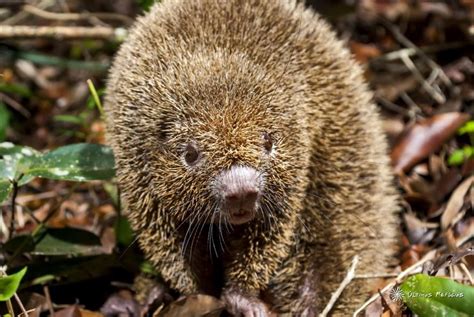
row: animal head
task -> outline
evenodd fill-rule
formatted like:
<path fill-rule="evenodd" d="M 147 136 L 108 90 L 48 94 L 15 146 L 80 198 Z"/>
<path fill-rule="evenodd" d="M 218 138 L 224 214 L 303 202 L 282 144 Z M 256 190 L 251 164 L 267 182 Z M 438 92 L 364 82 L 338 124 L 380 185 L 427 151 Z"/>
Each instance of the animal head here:
<path fill-rule="evenodd" d="M 251 57 L 243 52 L 208 46 L 199 46 L 191 50 L 181 42 L 171 38 L 164 39 L 161 45 L 155 42 L 162 34 L 146 34 L 135 32 L 122 47 L 113 66 L 107 99 L 110 106 L 109 130 L 116 154 L 120 182 L 127 192 L 140 196 L 140 191 L 152 192 L 154 203 L 178 222 L 193 222 L 242 224 L 257 219 L 270 219 L 286 212 L 291 199 L 303 199 L 309 160 L 310 139 L 306 109 L 305 80 L 297 75 L 297 65 L 292 64 L 290 55 L 288 63 L 276 64 L 264 55 Z M 131 175 L 142 175 L 132 180 Z"/>

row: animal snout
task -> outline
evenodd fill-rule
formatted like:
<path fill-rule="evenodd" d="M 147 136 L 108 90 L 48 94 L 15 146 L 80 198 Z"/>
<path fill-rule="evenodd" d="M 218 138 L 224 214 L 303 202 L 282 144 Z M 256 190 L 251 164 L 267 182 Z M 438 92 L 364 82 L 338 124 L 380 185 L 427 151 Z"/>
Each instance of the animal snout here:
<path fill-rule="evenodd" d="M 226 205 L 235 209 L 240 209 L 251 210 L 256 208 L 259 195 L 259 191 L 256 189 L 248 189 L 242 188 L 239 192 L 233 193 L 229 193 L 224 196 L 225 202 Z"/>
<path fill-rule="evenodd" d="M 234 166 L 229 169 L 222 172 L 217 179 L 217 186 L 218 194 L 221 198 L 221 209 L 227 216 L 230 222 L 234 224 L 241 224 L 252 220 L 255 216 L 261 194 L 261 186 L 262 180 L 257 170 L 253 168 L 244 166 Z"/>

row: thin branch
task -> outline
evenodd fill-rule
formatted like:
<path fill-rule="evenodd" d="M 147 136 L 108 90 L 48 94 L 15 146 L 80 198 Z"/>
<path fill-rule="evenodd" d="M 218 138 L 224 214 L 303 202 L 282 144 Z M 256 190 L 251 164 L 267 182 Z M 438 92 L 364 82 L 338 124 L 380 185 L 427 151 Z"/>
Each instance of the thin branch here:
<path fill-rule="evenodd" d="M 30 112 L 24 107 L 22 105 L 12 98 L 5 94 L 0 92 L 0 100 L 4 101 L 5 103 L 6 104 L 17 111 L 26 118 L 30 118 L 31 116 Z"/>
<path fill-rule="evenodd" d="M 54 310 L 50 294 L 49 289 L 47 285 L 45 285 L 44 284 L 43 289 L 45 296 L 47 305 L 50 313 L 50 317 L 54 317 Z"/>
<path fill-rule="evenodd" d="M 425 55 L 430 54 L 436 53 L 441 51 L 457 49 L 463 48 L 471 44 L 468 42 L 452 42 L 450 43 L 446 43 L 438 45 L 425 46 L 413 48 L 412 47 L 404 48 L 386 53 L 386 54 L 376 57 L 370 60 L 371 65 L 372 64 L 382 61 L 388 62 L 398 60 L 402 54 L 410 56 L 414 56 L 418 55 L 421 50 Z"/>
<path fill-rule="evenodd" d="M 359 257 L 357 255 L 353 258 L 351 266 L 348 271 L 345 278 L 344 279 L 341 283 L 338 288 L 332 295 L 330 300 L 319 317 L 326 317 L 329 313 L 333 307 L 336 302 L 339 298 L 343 291 L 350 283 L 354 278 L 355 276 L 355 270 L 359 261 Z"/>
<path fill-rule="evenodd" d="M 18 191 L 18 184 L 16 180 L 15 179 L 12 183 L 13 189 L 12 188 L 11 208 L 11 218 L 9 232 L 9 241 L 13 236 L 13 235 L 15 228 L 15 224 L 16 204 L 16 199 Z"/>
<path fill-rule="evenodd" d="M 418 47 L 405 36 L 401 33 L 399 29 L 388 20 L 382 19 L 381 21 L 384 26 L 391 32 L 397 41 L 406 47 L 410 48 L 416 51 L 416 54 L 420 56 L 427 64 L 429 66 L 434 70 L 435 69 L 439 70 L 439 77 L 447 86 L 452 87 L 452 84 L 450 80 L 439 65 L 434 61 L 422 50 Z M 405 51 L 401 56 L 407 56 Z"/>
<path fill-rule="evenodd" d="M 13 306 L 11 302 L 11 299 L 9 299 L 6 301 L 7 309 L 8 311 L 11 316 L 13 317 L 15 316 Z"/>
<path fill-rule="evenodd" d="M 473 277 L 472 277 L 470 272 L 466 265 L 466 264 L 461 262 L 459 265 L 461 269 L 468 279 L 471 285 L 474 285 L 474 282 Z"/>
<path fill-rule="evenodd" d="M 92 18 L 96 18 L 106 20 L 114 20 L 122 22 L 127 25 L 129 25 L 134 22 L 132 19 L 124 15 L 113 13 L 104 12 L 90 13 L 60 13 L 47 11 L 32 5 L 27 4 L 23 6 L 23 10 L 33 15 L 46 19 L 60 21 L 74 21 L 89 20 Z"/>
<path fill-rule="evenodd" d="M 371 279 L 388 278 L 393 278 L 398 276 L 398 273 L 377 273 L 375 274 L 359 274 L 354 276 L 354 279 Z"/>
<path fill-rule="evenodd" d="M 437 250 L 431 250 L 420 260 L 400 273 L 395 280 L 391 282 L 382 289 L 380 293 L 384 293 L 391 288 L 402 281 L 405 277 L 411 275 L 413 271 L 421 267 L 423 264 L 432 259 Z M 358 309 L 354 312 L 353 317 L 355 317 L 365 310 L 369 305 L 380 297 L 379 293 L 377 293 L 368 300 Z"/>
<path fill-rule="evenodd" d="M 17 294 L 16 292 L 14 295 L 14 297 L 15 299 L 22 312 L 22 314 L 25 316 L 23 317 L 28 317 L 28 313 L 25 308 L 18 295 Z"/>
<path fill-rule="evenodd" d="M 420 83 L 425 90 L 427 92 L 431 95 L 433 99 L 437 101 L 438 103 L 442 103 L 446 102 L 446 98 L 442 92 L 437 90 L 431 85 L 427 82 L 421 73 L 408 55 L 404 54 L 401 54 L 401 59 L 408 69 L 412 72 L 415 77 Z"/>
<path fill-rule="evenodd" d="M 126 30 L 123 28 L 99 27 L 60 26 L 43 26 L 39 27 L 35 26 L 14 26 L 0 25 L 0 39 L 15 39 L 48 38 L 67 40 L 84 39 L 84 38 L 121 41 L 126 35 Z"/>

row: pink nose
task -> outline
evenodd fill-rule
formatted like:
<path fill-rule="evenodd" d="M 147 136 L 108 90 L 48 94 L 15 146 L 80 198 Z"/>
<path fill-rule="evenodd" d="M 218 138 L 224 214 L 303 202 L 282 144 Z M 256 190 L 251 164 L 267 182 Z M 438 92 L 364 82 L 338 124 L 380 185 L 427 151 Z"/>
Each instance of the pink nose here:
<path fill-rule="evenodd" d="M 242 188 L 240 192 L 229 193 L 225 195 L 225 203 L 231 210 L 235 209 L 240 210 L 255 210 L 259 194 L 256 189 L 248 189 Z"/>
<path fill-rule="evenodd" d="M 260 188 L 262 185 L 262 180 L 258 171 L 253 168 L 245 166 L 232 166 L 229 170 L 225 170 L 217 177 L 216 182 L 217 195 L 222 199 L 221 211 L 225 214 L 231 223 L 236 224 L 242 224 L 251 220 L 255 217 L 256 212 L 258 208 L 259 199 L 261 195 Z"/>

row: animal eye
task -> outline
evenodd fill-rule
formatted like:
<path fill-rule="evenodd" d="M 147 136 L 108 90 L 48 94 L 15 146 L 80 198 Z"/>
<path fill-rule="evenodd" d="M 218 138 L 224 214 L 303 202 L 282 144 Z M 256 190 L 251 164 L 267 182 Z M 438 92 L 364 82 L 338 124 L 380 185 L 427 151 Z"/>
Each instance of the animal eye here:
<path fill-rule="evenodd" d="M 266 152 L 269 153 L 272 151 L 274 143 L 272 136 L 270 133 L 264 132 L 262 135 L 263 141 L 263 145 Z"/>
<path fill-rule="evenodd" d="M 191 166 L 196 164 L 198 161 L 200 157 L 200 153 L 195 145 L 191 144 L 187 144 L 186 148 L 185 148 L 183 156 L 186 163 L 187 164 Z"/>

